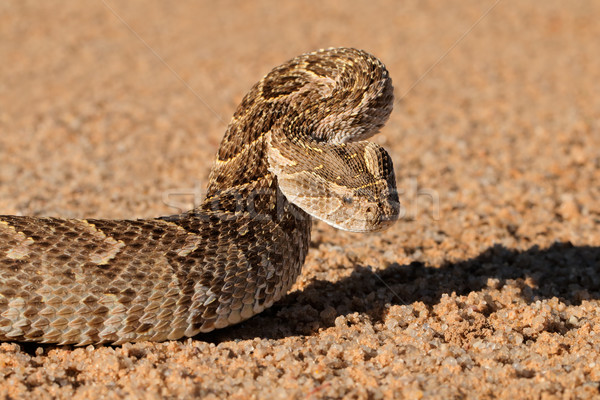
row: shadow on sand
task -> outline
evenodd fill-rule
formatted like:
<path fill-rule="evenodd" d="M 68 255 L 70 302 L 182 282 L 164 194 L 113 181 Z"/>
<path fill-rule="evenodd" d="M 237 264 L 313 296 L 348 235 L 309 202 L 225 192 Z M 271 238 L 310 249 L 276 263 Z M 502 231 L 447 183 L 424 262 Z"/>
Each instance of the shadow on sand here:
<path fill-rule="evenodd" d="M 256 337 L 275 339 L 313 333 L 319 329 L 333 326 L 336 317 L 357 312 L 366 314 L 375 322 L 381 321 L 389 304 L 409 304 L 420 301 L 430 307 L 438 303 L 443 294 L 465 295 L 487 287 L 489 278 L 497 279 L 500 286 L 513 279 L 520 290 L 520 298 L 529 303 L 554 297 L 569 305 L 579 305 L 583 299 L 600 299 L 600 247 L 584 246 L 574 246 L 570 243 L 557 243 L 545 249 L 534 246 L 524 251 L 511 250 L 499 245 L 492 246 L 475 258 L 436 267 L 429 267 L 417 262 L 406 265 L 393 264 L 376 273 L 368 267 L 357 265 L 350 276 L 335 282 L 315 280 L 303 290 L 291 293 L 271 308 L 241 324 L 205 335 L 198 335 L 198 339 L 216 343 L 229 340 L 250 339 Z M 336 310 L 333 317 L 321 318 L 321 312 L 329 305 Z M 299 322 L 292 326 L 291 320 Z M 524 279 L 529 277 L 527 285 Z"/>

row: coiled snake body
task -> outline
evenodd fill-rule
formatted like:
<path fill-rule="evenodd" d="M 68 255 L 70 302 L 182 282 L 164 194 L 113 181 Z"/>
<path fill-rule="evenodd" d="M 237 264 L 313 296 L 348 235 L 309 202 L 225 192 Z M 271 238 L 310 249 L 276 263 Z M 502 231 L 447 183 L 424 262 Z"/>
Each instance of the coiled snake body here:
<path fill-rule="evenodd" d="M 365 140 L 384 124 L 392 110 L 393 94 L 388 72 L 378 59 L 362 51 L 339 47 L 302 55 L 272 70 L 247 93 L 228 126 L 209 179 L 207 197 L 198 208 L 183 214 L 147 220 L 60 219 L 19 216 L 0 216 L 0 340 L 71 344 L 112 343 L 147 340 L 158 341 L 190 336 L 240 322 L 270 306 L 288 291 L 300 272 L 309 246 L 311 215 L 339 228 L 354 231 L 372 231 L 384 228 L 397 219 L 399 208 L 392 162 L 384 148 Z"/>

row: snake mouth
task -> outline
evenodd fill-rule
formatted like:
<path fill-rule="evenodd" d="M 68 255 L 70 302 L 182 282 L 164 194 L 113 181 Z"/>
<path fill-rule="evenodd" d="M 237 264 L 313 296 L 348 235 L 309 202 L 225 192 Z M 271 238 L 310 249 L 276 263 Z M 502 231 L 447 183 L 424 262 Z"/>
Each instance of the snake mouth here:
<path fill-rule="evenodd" d="M 388 204 L 387 207 L 380 206 L 378 214 L 376 220 L 370 222 L 371 229 L 367 232 L 379 232 L 387 229 L 391 227 L 399 218 L 400 213 L 399 212 L 400 209 L 398 201 L 394 203 Z"/>
<path fill-rule="evenodd" d="M 352 207 L 346 204 L 346 207 L 341 206 L 334 212 L 330 214 L 324 219 L 320 216 L 312 215 L 339 229 L 351 232 L 361 233 L 378 232 L 388 229 L 391 226 L 399 219 L 399 214 L 400 207 L 398 201 L 383 204 L 374 202 L 361 205 L 363 206 Z"/>

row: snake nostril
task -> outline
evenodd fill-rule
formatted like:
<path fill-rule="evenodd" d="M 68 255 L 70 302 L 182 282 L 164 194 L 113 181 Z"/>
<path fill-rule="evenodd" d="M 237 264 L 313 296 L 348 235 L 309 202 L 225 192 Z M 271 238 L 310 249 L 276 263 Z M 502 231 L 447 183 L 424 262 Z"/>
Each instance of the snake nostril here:
<path fill-rule="evenodd" d="M 352 204 L 353 200 L 352 197 L 346 196 L 345 195 L 342 199 L 343 202 L 347 204 Z"/>

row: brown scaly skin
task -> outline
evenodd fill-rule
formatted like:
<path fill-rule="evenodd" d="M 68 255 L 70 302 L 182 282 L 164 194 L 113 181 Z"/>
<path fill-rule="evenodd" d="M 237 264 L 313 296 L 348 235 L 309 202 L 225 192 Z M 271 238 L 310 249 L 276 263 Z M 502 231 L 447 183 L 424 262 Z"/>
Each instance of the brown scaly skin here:
<path fill-rule="evenodd" d="M 251 89 L 237 109 L 223 139 L 210 178 L 207 197 L 200 207 L 185 214 L 146 220 L 84 220 L 6 216 L 0 216 L 0 340 L 83 344 L 176 339 L 238 323 L 270 306 L 288 291 L 300 272 L 310 241 L 311 214 L 343 229 L 362 231 L 379 230 L 397 219 L 398 206 L 392 162 L 383 148 L 362 140 L 377 132 L 390 115 L 393 97 L 391 82 L 383 65 L 371 55 L 354 49 L 327 49 L 298 57 L 274 69 Z"/>

